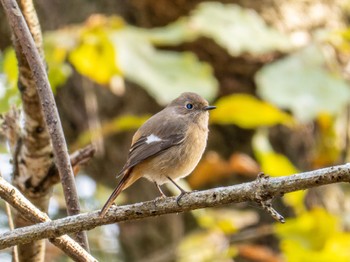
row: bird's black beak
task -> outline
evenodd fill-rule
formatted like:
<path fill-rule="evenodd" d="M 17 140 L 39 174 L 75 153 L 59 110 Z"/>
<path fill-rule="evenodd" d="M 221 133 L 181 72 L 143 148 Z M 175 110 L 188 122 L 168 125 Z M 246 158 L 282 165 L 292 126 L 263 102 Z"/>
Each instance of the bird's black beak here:
<path fill-rule="evenodd" d="M 216 109 L 216 106 L 206 106 L 202 109 L 206 111 Z"/>

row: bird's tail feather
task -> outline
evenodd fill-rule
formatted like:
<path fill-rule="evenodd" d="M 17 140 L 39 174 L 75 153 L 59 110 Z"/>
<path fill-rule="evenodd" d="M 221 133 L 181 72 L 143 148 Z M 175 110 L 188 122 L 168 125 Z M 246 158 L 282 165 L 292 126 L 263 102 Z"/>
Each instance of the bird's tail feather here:
<path fill-rule="evenodd" d="M 131 170 L 127 170 L 125 174 L 124 174 L 122 178 L 119 182 L 117 186 L 114 190 L 110 197 L 109 197 L 107 201 L 102 208 L 99 216 L 102 217 L 106 214 L 109 208 L 113 203 L 114 201 L 122 191 L 125 187 L 129 181 L 131 177 Z"/>

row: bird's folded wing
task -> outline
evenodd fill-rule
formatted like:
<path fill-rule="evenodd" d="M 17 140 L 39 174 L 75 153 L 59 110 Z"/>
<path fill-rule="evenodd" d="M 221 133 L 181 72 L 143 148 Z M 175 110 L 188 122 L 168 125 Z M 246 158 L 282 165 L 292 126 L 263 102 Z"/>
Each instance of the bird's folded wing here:
<path fill-rule="evenodd" d="M 142 136 L 134 143 L 130 149 L 127 162 L 123 168 L 117 176 L 117 177 L 124 173 L 127 170 L 131 168 L 150 157 L 155 156 L 165 151 L 169 148 L 181 144 L 184 140 L 186 135 L 182 134 L 174 134 L 172 135 L 166 137 L 168 138 L 161 138 L 154 136 L 153 138 L 149 136 Z"/>

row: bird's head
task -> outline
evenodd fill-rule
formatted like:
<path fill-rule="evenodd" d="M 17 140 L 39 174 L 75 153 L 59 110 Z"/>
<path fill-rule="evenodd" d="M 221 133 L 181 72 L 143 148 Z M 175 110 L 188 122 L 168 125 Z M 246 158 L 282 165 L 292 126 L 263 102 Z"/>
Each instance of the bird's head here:
<path fill-rule="evenodd" d="M 175 112 L 179 114 L 184 116 L 193 117 L 193 121 L 201 115 L 208 115 L 208 111 L 217 108 L 214 106 L 210 106 L 207 100 L 206 100 L 199 95 L 195 93 L 189 92 L 185 92 L 187 93 L 182 93 L 179 97 L 172 101 L 168 106 L 168 108 L 171 108 L 175 110 Z"/>

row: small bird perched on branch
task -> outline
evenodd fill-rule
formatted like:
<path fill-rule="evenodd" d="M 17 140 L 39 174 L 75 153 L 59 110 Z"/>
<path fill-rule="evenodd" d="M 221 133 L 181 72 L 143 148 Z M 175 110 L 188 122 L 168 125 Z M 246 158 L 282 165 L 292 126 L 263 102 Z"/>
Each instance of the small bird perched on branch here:
<path fill-rule="evenodd" d="M 164 183 L 169 182 L 173 183 L 181 192 L 177 199 L 177 202 L 187 192 L 174 182 L 174 180 L 185 177 L 191 173 L 198 163 L 206 147 L 208 135 L 208 125 L 209 115 L 208 111 L 217 108 L 214 106 L 210 106 L 207 101 L 196 93 L 187 92 L 182 94 L 161 111 L 154 115 L 139 128 L 133 137 L 131 146 L 126 163 L 118 175 L 122 177 L 117 186 L 103 207 L 100 213 L 101 218 L 105 215 L 109 208 L 120 193 L 131 185 L 142 176 L 153 182 L 154 182 L 162 196 L 165 196 L 160 187 Z"/>

